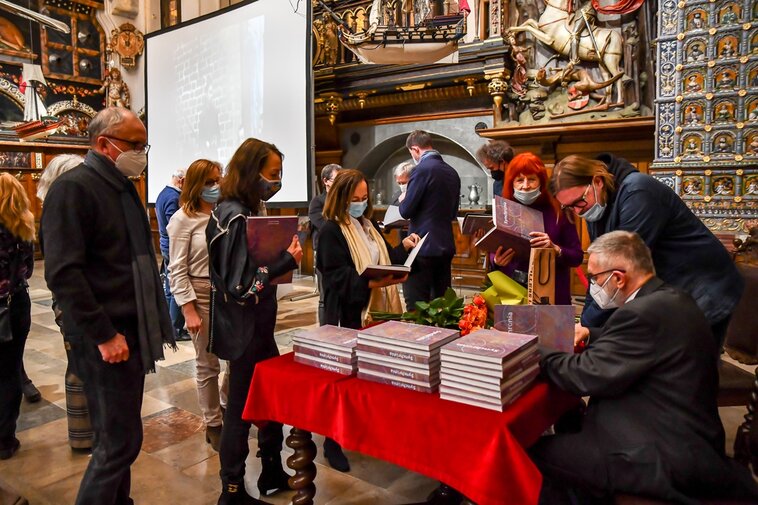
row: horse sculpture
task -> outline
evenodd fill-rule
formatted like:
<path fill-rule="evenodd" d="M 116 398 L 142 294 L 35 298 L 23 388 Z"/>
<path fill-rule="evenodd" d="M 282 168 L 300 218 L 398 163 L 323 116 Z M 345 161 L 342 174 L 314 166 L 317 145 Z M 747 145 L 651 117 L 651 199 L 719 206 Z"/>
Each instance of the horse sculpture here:
<path fill-rule="evenodd" d="M 512 33 L 527 32 L 543 43 L 549 46 L 559 54 L 565 57 L 570 57 L 572 39 L 574 36 L 572 28 L 576 15 L 582 16 L 581 12 L 573 13 L 569 11 L 569 4 L 574 0 L 546 0 L 546 5 L 538 21 L 530 18 L 520 25 L 508 29 Z M 585 31 L 581 35 L 578 47 L 578 58 L 582 61 L 598 62 L 602 76 L 604 81 L 608 81 L 625 73 L 620 65 L 623 52 L 623 37 L 619 30 L 592 26 L 591 34 Z M 617 103 L 608 105 L 623 105 L 621 85 L 621 80 L 615 78 L 610 93 L 611 99 L 616 99 Z M 602 102 L 608 102 L 607 93 Z"/>

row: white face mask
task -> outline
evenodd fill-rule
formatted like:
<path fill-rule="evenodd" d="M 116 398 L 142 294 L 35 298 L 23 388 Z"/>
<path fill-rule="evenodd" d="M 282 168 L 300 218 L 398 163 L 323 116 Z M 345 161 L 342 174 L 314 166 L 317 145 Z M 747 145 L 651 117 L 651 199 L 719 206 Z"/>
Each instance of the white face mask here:
<path fill-rule="evenodd" d="M 403 184 L 398 184 L 398 185 L 400 189 L 401 193 L 405 193 L 407 189 L 407 183 Z"/>
<path fill-rule="evenodd" d="M 137 177 L 143 172 L 147 164 L 147 154 L 143 151 L 130 150 L 124 151 L 120 149 L 108 139 L 106 139 L 113 147 L 117 149 L 120 153 L 114 162 L 117 169 L 126 177 Z"/>
<path fill-rule="evenodd" d="M 530 205 L 540 196 L 542 188 L 538 187 L 531 191 L 523 191 L 514 189 L 514 198 L 521 203 L 525 205 Z"/>
<path fill-rule="evenodd" d="M 609 282 L 613 275 L 610 275 L 603 284 L 602 286 L 594 282 L 590 284 L 590 294 L 600 309 L 604 310 L 618 308 L 621 304 L 617 299 L 620 290 L 617 286 L 615 293 L 611 296 L 606 292 L 605 287 Z"/>

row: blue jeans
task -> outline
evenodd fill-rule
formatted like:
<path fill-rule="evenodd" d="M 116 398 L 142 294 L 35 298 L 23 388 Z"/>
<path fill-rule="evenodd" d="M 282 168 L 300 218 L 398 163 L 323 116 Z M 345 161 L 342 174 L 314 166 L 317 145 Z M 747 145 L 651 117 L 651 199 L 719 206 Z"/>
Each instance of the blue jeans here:
<path fill-rule="evenodd" d="M 185 324 L 185 320 L 181 309 L 176 302 L 170 290 L 170 281 L 168 271 L 168 263 L 166 259 L 169 255 L 165 254 L 162 262 L 160 275 L 163 282 L 164 292 L 169 309 L 170 316 L 176 335 L 180 334 L 184 328 Z"/>

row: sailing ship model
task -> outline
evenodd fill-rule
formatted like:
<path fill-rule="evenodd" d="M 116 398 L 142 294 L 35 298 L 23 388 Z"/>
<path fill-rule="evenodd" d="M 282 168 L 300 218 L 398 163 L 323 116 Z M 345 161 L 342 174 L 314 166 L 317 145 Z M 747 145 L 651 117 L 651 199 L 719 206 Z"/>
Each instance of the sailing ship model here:
<path fill-rule="evenodd" d="M 39 65 L 24 63 L 22 77 L 23 81 L 21 87 L 25 97 L 24 122 L 11 127 L 18 134 L 20 142 L 31 141 L 51 135 L 62 125 L 64 121 L 48 115 L 46 107 L 37 87 L 48 85 Z"/>
<path fill-rule="evenodd" d="M 340 25 L 339 38 L 342 44 L 355 54 L 362 63 L 385 64 L 417 64 L 458 63 L 458 42 L 465 34 L 465 19 L 464 12 L 470 11 L 465 0 L 461 0 L 459 6 L 461 12 L 447 15 L 433 16 L 430 0 L 373 0 L 369 13 L 368 28 L 359 32 L 353 32 L 347 24 L 322 3 L 332 16 Z M 406 22 L 404 27 L 402 21 Z"/>

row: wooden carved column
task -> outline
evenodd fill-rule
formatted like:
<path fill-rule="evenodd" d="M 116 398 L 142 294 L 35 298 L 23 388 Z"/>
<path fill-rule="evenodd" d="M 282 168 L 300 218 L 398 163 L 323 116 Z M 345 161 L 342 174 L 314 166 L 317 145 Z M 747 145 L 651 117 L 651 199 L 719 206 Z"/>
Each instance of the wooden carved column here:
<path fill-rule="evenodd" d="M 314 460 L 317 451 L 310 432 L 293 427 L 289 435 L 286 440 L 286 445 L 294 450 L 294 454 L 287 459 L 287 466 L 295 471 L 295 475 L 289 478 L 289 486 L 296 491 L 296 495 L 292 498 L 292 505 L 313 505 L 316 489 L 314 483 L 316 472 Z"/>

